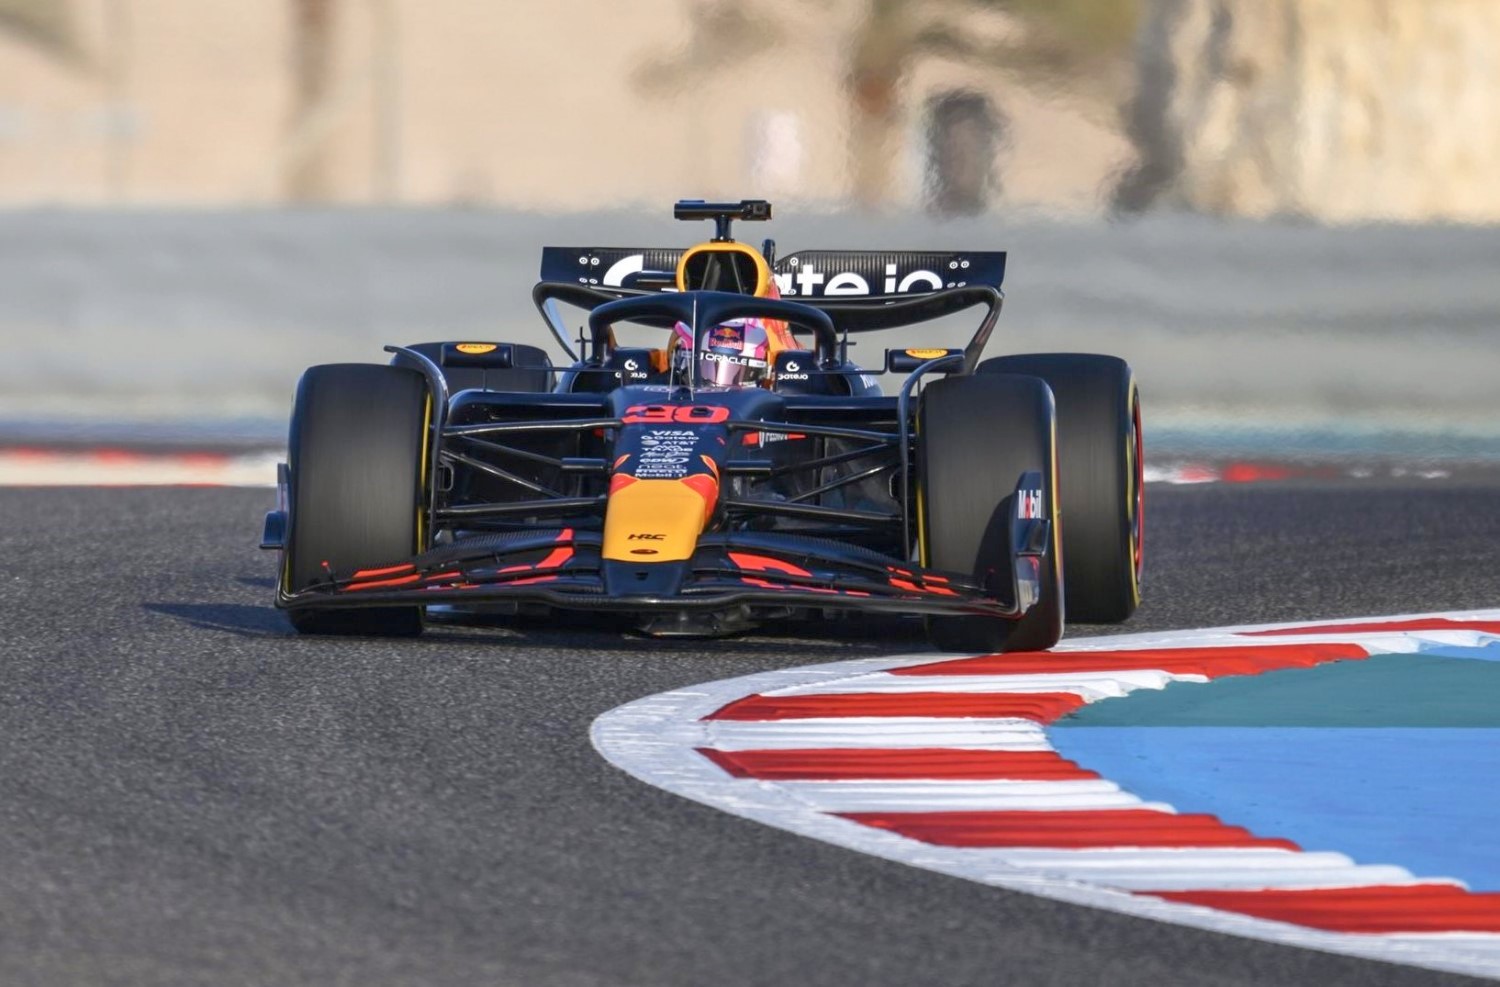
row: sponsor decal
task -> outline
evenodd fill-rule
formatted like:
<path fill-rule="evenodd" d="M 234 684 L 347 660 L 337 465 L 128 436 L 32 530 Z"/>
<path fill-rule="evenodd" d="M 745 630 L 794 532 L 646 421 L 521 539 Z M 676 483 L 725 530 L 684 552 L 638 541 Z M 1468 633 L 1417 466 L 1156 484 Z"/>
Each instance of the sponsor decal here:
<path fill-rule="evenodd" d="M 915 258 L 903 251 L 899 259 L 886 261 L 879 255 L 863 257 L 865 264 L 860 270 L 821 269 L 818 264 L 830 262 L 822 257 L 790 255 L 777 265 L 788 269 L 772 273 L 781 296 L 828 297 L 917 294 L 968 285 L 970 277 L 979 277 L 981 284 L 998 277 L 1004 262 L 987 253 L 974 256 L 922 254 Z M 593 254 L 577 257 L 578 270 L 573 275 L 579 283 L 612 286 L 626 286 L 647 268 L 647 253 L 637 252 L 622 255 L 606 249 L 602 272 L 600 256 Z M 679 251 L 652 251 L 653 265 L 666 269 L 675 266 Z"/>
<path fill-rule="evenodd" d="M 467 342 L 457 344 L 455 348 L 462 353 L 470 355 L 481 355 L 489 353 L 497 349 L 497 344 L 491 343 L 471 343 Z"/>
<path fill-rule="evenodd" d="M 675 423 L 698 424 L 717 424 L 726 421 L 729 416 L 729 409 L 721 406 L 693 405 L 636 405 L 628 408 L 622 420 L 623 424 L 671 424 Z"/>
<path fill-rule="evenodd" d="M 641 440 L 643 446 L 654 446 L 666 442 L 674 442 L 688 441 L 696 445 L 698 435 L 695 431 L 688 429 L 652 429 L 646 431 Z"/>
<path fill-rule="evenodd" d="M 633 254 L 625 257 L 611 265 L 604 274 L 601 282 L 607 286 L 621 286 L 628 275 L 640 273 L 644 270 L 644 254 Z M 591 259 L 594 265 L 599 264 L 599 259 L 595 257 Z M 580 277 L 580 281 L 586 280 Z"/>
<path fill-rule="evenodd" d="M 940 348 L 919 348 L 915 349 L 906 349 L 905 354 L 915 359 L 928 360 L 937 359 L 947 355 L 949 350 Z"/>
<path fill-rule="evenodd" d="M 707 362 L 727 364 L 750 367 L 765 367 L 767 363 L 763 360 L 759 360 L 739 355 L 707 352 L 700 354 L 700 359 Z"/>
<path fill-rule="evenodd" d="M 670 248 L 642 250 L 626 248 L 578 248 L 580 252 L 571 254 L 569 248 L 547 247 L 543 252 L 541 273 L 544 280 L 572 280 L 579 284 L 630 287 L 638 283 L 643 275 L 652 276 L 652 287 L 665 292 L 676 289 L 658 285 L 662 276 L 669 277 L 682 251 Z"/>
<path fill-rule="evenodd" d="M 707 345 L 711 347 L 728 347 L 739 348 L 743 346 L 744 339 L 741 327 L 729 325 L 722 325 L 713 327 L 709 334 Z"/>
<path fill-rule="evenodd" d="M 930 292 L 957 285 L 961 282 L 949 282 L 936 272 L 924 269 L 917 269 L 901 273 L 895 263 L 887 263 L 884 267 L 884 276 L 876 292 L 862 274 L 846 271 L 819 271 L 813 262 L 800 263 L 798 258 L 790 257 L 788 263 L 797 267 L 795 271 L 775 274 L 774 278 L 782 296 L 823 297 L 864 296 L 875 294 L 893 295 Z"/>
<path fill-rule="evenodd" d="M 637 456 L 633 475 L 641 479 L 680 479 L 686 476 L 698 443 L 699 436 L 690 429 L 650 429 L 640 439 L 641 449 Z"/>
<path fill-rule="evenodd" d="M 1026 489 L 1018 492 L 1017 511 L 1017 517 L 1021 519 L 1034 519 L 1042 517 L 1042 491 L 1038 489 Z"/>
<path fill-rule="evenodd" d="M 627 540 L 638 541 L 657 541 L 665 539 L 665 534 L 655 533 L 632 533 L 627 536 Z"/>
<path fill-rule="evenodd" d="M 777 372 L 777 378 L 784 380 L 805 380 L 809 379 L 809 374 L 803 371 L 799 362 L 795 360 L 787 360 Z"/>

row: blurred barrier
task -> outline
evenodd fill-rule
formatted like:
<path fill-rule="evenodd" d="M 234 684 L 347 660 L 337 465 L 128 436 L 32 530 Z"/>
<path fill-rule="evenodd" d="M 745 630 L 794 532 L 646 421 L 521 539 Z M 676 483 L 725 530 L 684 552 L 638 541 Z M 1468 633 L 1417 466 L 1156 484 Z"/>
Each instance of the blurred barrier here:
<path fill-rule="evenodd" d="M 1300 216 L 1331 223 L 1448 221 L 1490 223 L 1500 219 L 1500 186 L 1486 179 L 1500 164 L 1500 62 L 1488 57 L 1490 41 L 1500 29 L 1500 6 L 1488 0 L 1341 0 L 1331 3 L 1314 0 L 1146 0 L 1136 46 L 1135 90 L 1125 119 L 1138 157 L 1114 193 L 1117 206 L 1137 210 L 1151 205 L 1237 217 Z"/>
<path fill-rule="evenodd" d="M 441 338 L 513 339 L 553 347 L 527 296 L 543 245 L 678 245 L 708 233 L 665 218 L 666 209 L 649 215 L 618 213 L 558 216 L 481 211 L 12 212 L 0 228 L 0 419 L 119 422 L 137 419 L 247 419 L 280 429 L 299 372 L 312 362 L 381 360 L 381 344 Z M 769 230 L 786 250 L 817 247 L 1009 248 L 1008 303 L 989 351 L 1090 350 L 1118 353 L 1136 366 L 1153 424 L 1194 429 L 1235 426 L 1401 429 L 1426 434 L 1500 435 L 1500 327 L 1500 228 L 1382 226 L 1338 229 L 1166 216 L 1121 223 L 980 219 L 939 224 L 926 219 L 799 215 L 786 208 Z M 921 335 L 924 345 L 962 338 L 961 327 Z M 853 353 L 875 364 L 882 338 Z"/>

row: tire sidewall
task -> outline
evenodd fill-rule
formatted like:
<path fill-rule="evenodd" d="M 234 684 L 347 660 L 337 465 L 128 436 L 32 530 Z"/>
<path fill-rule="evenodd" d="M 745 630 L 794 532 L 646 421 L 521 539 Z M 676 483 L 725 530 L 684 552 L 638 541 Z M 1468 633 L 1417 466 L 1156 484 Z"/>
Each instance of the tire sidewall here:
<path fill-rule="evenodd" d="M 1042 597 L 1020 621 L 986 617 L 932 617 L 927 624 L 934 643 L 946 650 L 1040 650 L 1053 646 L 1061 635 L 1063 620 L 1062 561 L 1062 522 L 1056 500 L 1055 416 L 1050 388 L 1036 377 L 990 375 L 946 378 L 924 389 L 918 424 L 919 539 L 923 565 L 973 575 L 998 598 L 1010 597 L 1015 548 L 1009 540 L 1016 487 L 1023 473 L 1036 471 L 1042 475 L 1044 512 L 1052 523 L 1052 546 L 1043 560 Z"/>

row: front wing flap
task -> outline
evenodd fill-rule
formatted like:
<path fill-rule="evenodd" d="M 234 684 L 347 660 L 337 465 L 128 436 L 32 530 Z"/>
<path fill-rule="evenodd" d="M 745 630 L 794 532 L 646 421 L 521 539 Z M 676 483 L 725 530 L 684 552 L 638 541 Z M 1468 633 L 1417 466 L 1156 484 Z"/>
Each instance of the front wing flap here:
<path fill-rule="evenodd" d="M 678 563 L 652 563 L 634 568 L 652 577 L 635 589 L 630 583 L 629 564 L 603 560 L 601 533 L 571 529 L 474 536 L 391 565 L 342 572 L 328 567 L 326 579 L 296 593 L 278 593 L 277 605 L 288 608 L 531 602 L 560 608 L 625 611 L 702 610 L 741 604 L 787 607 L 841 608 L 932 614 L 966 614 L 1018 619 L 1038 596 L 1039 557 L 1049 543 L 1045 518 L 1017 523 L 1009 599 L 1000 599 L 969 577 L 908 565 L 857 546 L 772 532 L 736 532 L 704 535 L 691 559 Z"/>

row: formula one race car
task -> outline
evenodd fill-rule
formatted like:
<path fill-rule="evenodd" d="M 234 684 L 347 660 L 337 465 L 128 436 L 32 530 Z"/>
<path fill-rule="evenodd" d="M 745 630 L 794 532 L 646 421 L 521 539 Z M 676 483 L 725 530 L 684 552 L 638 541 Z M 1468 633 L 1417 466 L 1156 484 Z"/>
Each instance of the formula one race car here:
<path fill-rule="evenodd" d="M 300 382 L 291 419 L 289 461 L 280 468 L 278 509 L 268 515 L 262 546 L 282 552 L 277 600 L 299 632 L 400 635 L 420 633 L 429 606 L 452 617 L 558 611 L 624 611 L 648 634 L 735 633 L 779 616 L 885 611 L 924 615 L 934 645 L 957 651 L 1038 650 L 1058 642 L 1065 614 L 1086 622 L 1121 622 L 1139 603 L 1143 495 L 1139 398 L 1130 368 L 1116 357 L 1051 353 L 979 360 L 1000 312 L 1006 255 L 1000 252 L 804 251 L 777 258 L 772 240 L 758 249 L 731 239 L 732 222 L 770 219 L 769 202 L 714 203 L 678 202 L 677 218 L 714 220 L 716 236 L 689 249 L 545 248 L 534 301 L 571 363 L 555 368 L 542 348 L 515 342 L 449 342 L 390 347 L 391 365 L 340 364 L 311 367 Z M 903 327 L 972 309 L 983 313 L 968 345 L 955 349 L 913 346 L 886 351 L 883 371 L 905 375 L 892 397 L 848 358 L 851 334 Z M 562 306 L 588 313 L 574 352 Z M 659 345 L 624 345 L 627 332 Z"/>

